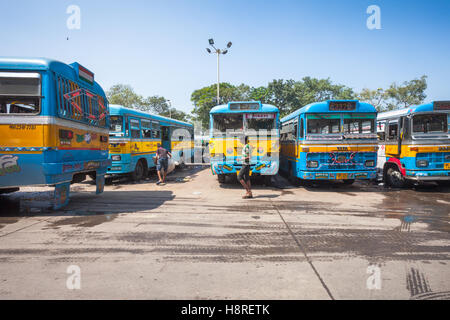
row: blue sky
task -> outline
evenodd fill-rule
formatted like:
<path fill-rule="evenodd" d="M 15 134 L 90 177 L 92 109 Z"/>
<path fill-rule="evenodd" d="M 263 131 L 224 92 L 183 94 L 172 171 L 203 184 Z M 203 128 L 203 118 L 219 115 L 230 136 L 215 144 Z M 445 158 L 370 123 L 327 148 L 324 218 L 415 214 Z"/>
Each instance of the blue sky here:
<path fill-rule="evenodd" d="M 193 107 L 189 97 L 194 90 L 216 82 L 216 57 L 205 53 L 209 38 L 213 37 L 218 45 L 224 47 L 229 40 L 234 43 L 228 55 L 221 56 L 221 80 L 235 84 L 245 83 L 254 86 L 265 85 L 273 79 L 300 79 L 305 76 L 324 78 L 347 85 L 358 91 L 364 88 L 388 87 L 392 82 L 401 82 L 428 74 L 427 101 L 450 99 L 450 18 L 450 0 L 417 1 L 389 0 L 315 0 L 285 0 L 271 1 L 237 0 L 217 1 L 213 0 L 155 1 L 50 0 L 34 1 L 15 0 L 0 2 L 0 56 L 34 56 L 54 58 L 69 63 L 77 61 L 94 72 L 97 80 L 105 90 L 115 83 L 130 84 L 136 92 L 145 96 L 160 95 L 172 100 L 173 107 L 189 112 Z M 81 30 L 70 30 L 66 27 L 67 7 L 72 4 L 81 7 Z M 369 5 L 378 5 L 381 10 L 381 30 L 370 30 L 365 26 L 368 15 L 365 11 Z"/>

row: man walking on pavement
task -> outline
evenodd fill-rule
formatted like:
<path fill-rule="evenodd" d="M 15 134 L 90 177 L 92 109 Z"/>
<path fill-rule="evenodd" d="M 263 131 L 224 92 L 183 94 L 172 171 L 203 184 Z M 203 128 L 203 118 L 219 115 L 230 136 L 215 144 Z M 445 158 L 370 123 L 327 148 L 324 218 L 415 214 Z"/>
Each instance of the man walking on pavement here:
<path fill-rule="evenodd" d="M 238 179 L 242 185 L 246 190 L 246 194 L 242 197 L 244 199 L 253 198 L 252 191 L 251 193 L 250 172 L 250 159 L 252 151 L 249 143 L 249 139 L 248 136 L 245 136 L 245 144 L 242 150 L 242 167 L 239 173 L 238 178 Z"/>
<path fill-rule="evenodd" d="M 168 166 L 168 155 L 171 159 L 172 156 L 170 152 L 164 148 L 162 147 L 160 143 L 157 144 L 158 148 L 156 153 L 157 163 L 157 167 L 156 167 L 159 180 L 156 184 L 159 185 L 164 182 L 167 174 Z M 162 173 L 160 172 L 163 171 Z"/>

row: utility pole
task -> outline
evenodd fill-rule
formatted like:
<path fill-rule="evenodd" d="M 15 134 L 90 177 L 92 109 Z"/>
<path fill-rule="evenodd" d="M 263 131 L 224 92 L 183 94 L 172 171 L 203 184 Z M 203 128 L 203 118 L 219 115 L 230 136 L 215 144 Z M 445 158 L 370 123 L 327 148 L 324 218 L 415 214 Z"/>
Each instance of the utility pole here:
<path fill-rule="evenodd" d="M 217 55 L 217 103 L 219 106 L 220 102 L 220 54 L 224 54 L 225 55 L 228 51 L 228 49 L 232 46 L 232 42 L 228 42 L 227 47 L 226 49 L 217 49 L 214 45 L 214 40 L 209 38 L 209 42 L 210 46 L 215 50 L 212 51 L 211 49 L 207 48 L 206 49 L 208 53 L 213 54 L 211 53 L 216 53 Z"/>

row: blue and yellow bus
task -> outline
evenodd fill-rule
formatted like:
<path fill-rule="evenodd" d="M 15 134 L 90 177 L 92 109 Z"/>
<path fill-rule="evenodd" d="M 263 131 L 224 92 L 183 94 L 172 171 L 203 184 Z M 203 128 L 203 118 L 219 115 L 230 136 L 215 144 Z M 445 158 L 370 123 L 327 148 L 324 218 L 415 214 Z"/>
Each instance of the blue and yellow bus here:
<path fill-rule="evenodd" d="M 155 157 L 158 143 L 171 152 L 174 160 L 176 164 L 180 164 L 191 163 L 194 150 L 194 136 L 193 125 L 189 123 L 136 110 L 117 105 L 110 105 L 111 122 L 110 123 L 110 144 L 109 151 L 112 164 L 108 171 L 108 176 L 131 175 L 133 180 L 138 181 L 146 177 L 149 169 L 155 167 L 153 158 Z"/>
<path fill-rule="evenodd" d="M 224 183 L 226 176 L 232 176 L 238 174 L 242 165 L 241 154 L 245 136 L 249 136 L 249 142 L 252 147 L 252 153 L 250 161 L 251 170 L 250 175 L 257 176 L 261 175 L 265 177 L 265 182 L 268 186 L 271 182 L 271 176 L 278 174 L 279 164 L 279 112 L 278 108 L 272 105 L 264 104 L 258 101 L 252 101 L 248 102 L 232 102 L 212 108 L 210 112 L 210 141 L 209 145 L 211 166 L 212 174 L 218 176 L 219 183 Z"/>
<path fill-rule="evenodd" d="M 387 186 L 402 187 L 408 184 L 429 181 L 445 184 L 450 183 L 450 101 L 436 101 L 434 102 L 392 111 L 380 113 L 377 119 L 377 128 L 379 139 L 378 168 Z"/>
<path fill-rule="evenodd" d="M 67 204 L 69 197 L 70 184 L 81 182 L 89 175 L 96 177 L 97 193 L 102 193 L 104 185 L 104 176 L 110 163 L 108 159 L 108 136 L 109 122 L 108 103 L 104 92 L 98 83 L 94 82 L 94 73 L 77 63 L 67 64 L 52 60 L 37 58 L 0 58 L 0 193 L 17 191 L 21 186 L 36 185 L 46 185 L 55 186 L 55 198 L 53 206 L 57 209 Z"/>
<path fill-rule="evenodd" d="M 281 121 L 281 143 L 280 170 L 289 175 L 291 181 L 296 182 L 298 178 L 305 180 L 341 180 L 347 184 L 351 184 L 357 179 L 376 179 L 377 143 L 377 138 L 375 127 L 377 112 L 372 105 L 354 100 L 331 100 L 309 104 L 285 117 Z"/>

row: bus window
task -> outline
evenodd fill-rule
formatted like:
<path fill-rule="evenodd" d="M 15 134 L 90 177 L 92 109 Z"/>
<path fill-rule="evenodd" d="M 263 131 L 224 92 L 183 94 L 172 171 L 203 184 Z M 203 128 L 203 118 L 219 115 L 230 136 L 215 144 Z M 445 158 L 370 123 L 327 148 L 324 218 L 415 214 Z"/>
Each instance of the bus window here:
<path fill-rule="evenodd" d="M 123 129 L 123 117 L 121 116 L 110 116 L 110 131 L 115 132 L 121 132 Z"/>
<path fill-rule="evenodd" d="M 396 123 L 389 123 L 388 130 L 388 140 L 396 140 L 398 135 L 398 123 L 394 122 Z"/>
<path fill-rule="evenodd" d="M 345 119 L 344 122 L 344 133 L 360 133 L 360 124 L 359 120 L 355 119 Z"/>
<path fill-rule="evenodd" d="M 37 73 L 20 73 L 0 72 L 0 114 L 38 114 L 40 111 L 40 100 L 41 92 L 40 75 Z"/>
<path fill-rule="evenodd" d="M 132 138 L 140 138 L 140 131 L 139 120 L 134 119 L 130 119 L 131 135 Z"/>
<path fill-rule="evenodd" d="M 304 138 L 304 120 L 305 119 L 301 118 L 300 123 L 300 129 L 299 136 L 300 138 Z"/>
<path fill-rule="evenodd" d="M 315 115 L 309 115 L 307 123 L 307 134 L 321 134 L 340 133 L 340 118 L 331 118 L 330 116 L 317 114 Z"/>
<path fill-rule="evenodd" d="M 249 118 L 246 119 L 247 123 L 247 129 L 254 130 L 258 131 L 263 129 L 270 130 L 275 129 L 275 115 L 273 115 L 273 118 L 259 118 L 255 117 Z"/>
<path fill-rule="evenodd" d="M 147 139 L 152 137 L 151 126 L 151 122 L 147 120 L 141 120 L 141 125 L 142 137 Z"/>
<path fill-rule="evenodd" d="M 170 127 L 163 127 L 161 131 L 162 131 L 162 140 L 166 141 L 170 141 Z"/>
<path fill-rule="evenodd" d="M 415 115 L 413 118 L 413 133 L 440 133 L 448 131 L 447 126 L 447 114 L 426 114 L 424 115 Z"/>
<path fill-rule="evenodd" d="M 243 115 L 241 114 L 218 114 L 213 116 L 213 126 L 214 132 L 224 133 L 228 130 L 241 131 L 242 133 L 243 129 Z"/>
<path fill-rule="evenodd" d="M 361 133 L 373 133 L 374 131 L 374 120 L 363 120 L 361 123 Z"/>
<path fill-rule="evenodd" d="M 160 139 L 161 137 L 160 127 L 159 123 L 155 122 L 152 122 L 152 138 L 155 139 Z"/>
<path fill-rule="evenodd" d="M 344 114 L 344 133 L 346 134 L 375 133 L 375 120 L 372 115 L 360 114 Z"/>

